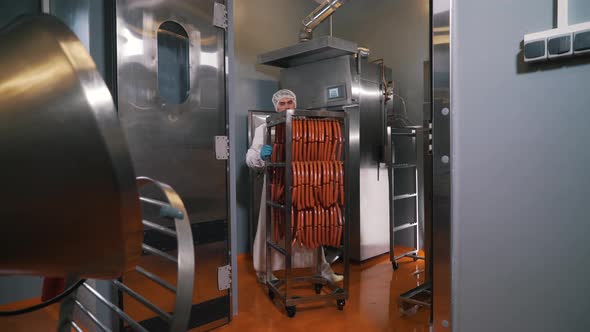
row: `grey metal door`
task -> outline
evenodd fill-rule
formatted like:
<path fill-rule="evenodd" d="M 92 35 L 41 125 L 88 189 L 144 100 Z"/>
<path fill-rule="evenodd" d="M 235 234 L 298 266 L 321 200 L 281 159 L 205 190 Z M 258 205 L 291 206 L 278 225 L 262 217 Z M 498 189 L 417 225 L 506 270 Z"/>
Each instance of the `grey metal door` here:
<path fill-rule="evenodd" d="M 191 222 L 195 241 L 195 262 L 196 268 L 193 300 L 194 304 L 190 327 L 201 326 L 206 330 L 225 323 L 229 320 L 230 306 L 229 290 L 218 290 L 218 268 L 229 264 L 229 250 L 227 194 L 227 160 L 217 160 L 215 146 L 216 136 L 226 136 L 225 57 L 225 30 L 213 24 L 216 4 L 224 1 L 204 0 L 171 0 L 163 1 L 117 0 L 116 16 L 117 24 L 118 110 L 127 138 L 137 175 L 150 177 L 169 184 L 178 192 L 184 203 Z M 175 252 L 174 241 L 147 231 L 146 242 L 160 250 Z M 135 317 L 153 330 L 157 330 L 160 323 L 154 315 L 138 312 L 141 317 Z M 173 269 L 147 258 L 144 263 L 168 276 Z M 124 275 L 131 288 L 136 287 L 140 291 L 143 286 L 141 277 L 135 274 Z M 154 294 L 152 301 L 167 306 L 164 294 Z M 133 311 L 133 301 L 123 297 L 125 311 Z"/>

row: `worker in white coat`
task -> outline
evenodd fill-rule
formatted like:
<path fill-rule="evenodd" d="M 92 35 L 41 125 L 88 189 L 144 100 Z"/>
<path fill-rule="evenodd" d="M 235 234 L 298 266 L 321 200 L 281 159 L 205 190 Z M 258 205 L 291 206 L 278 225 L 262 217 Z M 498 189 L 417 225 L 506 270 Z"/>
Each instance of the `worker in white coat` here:
<path fill-rule="evenodd" d="M 259 282 L 264 283 L 266 279 L 266 250 L 265 246 L 266 226 L 266 184 L 264 182 L 261 200 L 257 231 L 256 234 L 253 247 L 253 260 L 254 266 Z M 263 124 L 256 128 L 254 137 L 250 148 L 247 153 L 246 160 L 247 165 L 252 169 L 262 169 L 265 165 L 265 160 L 269 158 L 272 154 L 272 146 L 263 144 L 266 131 L 266 124 Z M 315 250 L 295 245 L 292 248 L 292 268 L 303 268 L 316 266 L 316 259 Z M 292 91 L 284 89 L 276 92 L 273 96 L 272 101 L 277 112 L 282 112 L 287 110 L 296 108 L 296 96 Z M 322 247 L 320 258 L 322 261 L 320 266 L 322 278 L 323 277 L 334 282 L 342 281 L 343 277 L 335 274 L 326 260 L 324 252 Z M 284 269 L 284 256 L 271 249 L 273 255 L 271 259 L 272 267 L 272 271 L 280 270 Z"/>

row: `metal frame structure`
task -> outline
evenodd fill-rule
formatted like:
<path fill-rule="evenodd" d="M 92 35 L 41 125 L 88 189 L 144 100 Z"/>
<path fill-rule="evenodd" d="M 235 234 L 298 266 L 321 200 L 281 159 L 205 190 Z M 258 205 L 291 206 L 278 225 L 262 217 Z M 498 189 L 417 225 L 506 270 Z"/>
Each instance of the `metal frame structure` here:
<path fill-rule="evenodd" d="M 450 139 L 451 129 L 450 122 L 453 110 L 451 102 L 452 94 L 452 73 L 451 69 L 452 57 L 451 51 L 452 35 L 452 0 L 432 0 L 431 7 L 431 15 L 432 101 L 432 208 L 432 269 L 433 276 L 432 283 L 433 295 L 432 328 L 434 332 L 448 331 L 452 330 L 451 313 L 451 268 L 452 264 L 451 257 L 451 175 L 452 159 Z"/>
<path fill-rule="evenodd" d="M 169 313 L 158 307 L 143 296 L 129 287 L 119 280 L 111 280 L 112 285 L 138 302 L 156 314 L 169 324 L 168 331 L 173 332 L 186 331 L 191 313 L 195 266 L 193 237 L 190 223 L 186 209 L 179 195 L 170 186 L 146 177 L 138 177 L 137 182 L 138 188 L 153 184 L 166 198 L 167 202 L 141 197 L 141 201 L 159 208 L 161 216 L 174 220 L 175 230 L 147 220 L 143 220 L 144 229 L 150 229 L 177 240 L 178 253 L 177 258 L 144 243 L 142 247 L 145 252 L 171 262 L 177 266 L 177 286 L 172 285 L 155 274 L 140 266 L 136 266 L 135 271 L 147 279 L 169 292 L 176 294 L 174 312 Z M 104 332 L 111 331 L 107 323 L 101 321 L 94 312 L 85 306 L 78 297 L 79 290 L 62 301 L 57 332 L 70 332 L 72 327 L 77 331 L 83 331 L 80 322 L 75 322 L 73 314 L 75 307 L 88 318 L 100 330 Z M 82 288 L 92 297 L 96 299 L 111 310 L 121 321 L 127 323 L 133 331 L 149 332 L 146 328 L 132 318 L 118 305 L 112 303 L 86 282 Z M 73 283 L 77 280 L 68 280 L 68 283 Z"/>
<path fill-rule="evenodd" d="M 295 305 L 328 300 L 336 300 L 340 311 L 345 306 L 345 300 L 349 297 L 350 251 L 349 245 L 350 239 L 350 174 L 349 170 L 350 148 L 348 141 L 349 133 L 348 112 L 340 111 L 336 112 L 321 110 L 316 111 L 298 110 L 289 110 L 270 116 L 267 120 L 267 134 L 266 139 L 267 145 L 271 140 L 272 128 L 280 124 L 286 124 L 286 138 L 292 137 L 292 121 L 293 117 L 312 118 L 329 118 L 342 119 L 344 126 L 343 136 L 346 140 L 344 150 L 345 190 L 344 233 L 343 255 L 344 267 L 344 279 L 342 288 L 318 275 L 292 278 L 292 246 L 291 222 L 292 200 L 292 193 L 288 188 L 292 188 L 293 181 L 292 176 L 292 143 L 290 139 L 286 139 L 285 158 L 285 163 L 267 163 L 266 182 L 267 186 L 271 183 L 268 168 L 277 167 L 285 167 L 286 205 L 281 205 L 271 201 L 270 191 L 267 187 L 267 217 L 271 215 L 270 207 L 284 209 L 286 218 L 285 229 L 285 248 L 281 248 L 278 244 L 272 243 L 271 232 L 271 218 L 266 218 L 266 283 L 269 290 L 269 297 L 273 299 L 277 297 L 285 307 L 290 318 L 295 315 Z M 329 294 L 306 297 L 291 296 L 292 283 L 311 282 L 316 286 L 316 294 L 318 290 L 318 285 L 327 286 L 333 291 Z M 272 249 L 285 256 L 285 279 L 272 280 L 271 253 Z M 319 248 L 317 253 L 319 257 L 321 248 Z M 284 285 L 284 291 L 279 290 Z"/>
<path fill-rule="evenodd" d="M 412 127 L 396 128 L 388 127 L 388 142 L 390 149 L 389 153 L 391 157 L 388 161 L 389 179 L 390 183 L 389 187 L 390 205 L 390 249 L 389 254 L 393 269 L 397 270 L 399 266 L 397 261 L 403 258 L 407 257 L 411 258 L 415 261 L 419 259 L 425 260 L 425 257 L 418 255 L 420 248 L 420 241 L 419 198 L 420 196 L 418 171 L 418 145 L 417 140 L 418 130 L 422 128 L 421 126 Z M 395 169 L 409 169 L 414 168 L 415 178 L 415 192 L 402 195 L 395 195 Z M 394 138 L 397 136 L 408 137 L 412 138 L 416 159 L 415 163 L 396 163 L 395 145 Z M 415 198 L 414 216 L 414 220 L 397 226 L 395 222 L 395 201 L 410 199 Z M 415 229 L 415 234 L 414 238 L 415 244 L 413 250 L 401 254 L 396 256 L 394 251 L 395 241 L 395 232 L 410 230 L 408 229 Z"/>
<path fill-rule="evenodd" d="M 254 170 L 250 169 L 249 185 L 250 187 L 250 207 L 249 216 L 250 220 L 249 225 L 249 247 L 251 248 L 254 242 L 257 228 L 258 216 L 260 204 L 261 190 L 256 190 L 262 187 L 262 183 L 264 179 L 264 171 Z M 255 129 L 254 116 L 264 116 L 265 119 L 274 114 L 276 114 L 276 111 L 262 110 L 248 110 L 248 135 L 247 133 L 248 140 L 248 147 L 250 147 L 254 138 Z M 256 178 L 260 175 L 260 179 Z"/>

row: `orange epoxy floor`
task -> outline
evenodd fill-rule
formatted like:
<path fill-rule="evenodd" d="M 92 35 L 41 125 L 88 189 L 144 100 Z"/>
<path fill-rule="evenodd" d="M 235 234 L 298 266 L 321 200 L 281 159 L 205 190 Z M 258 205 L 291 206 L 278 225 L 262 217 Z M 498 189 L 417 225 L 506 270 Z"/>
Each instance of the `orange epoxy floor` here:
<path fill-rule="evenodd" d="M 399 312 L 397 299 L 400 294 L 418 285 L 418 279 L 411 274 L 418 269 L 422 269 L 424 265 L 423 261 L 414 262 L 410 259 L 405 259 L 400 262 L 400 268 L 394 273 L 387 254 L 361 264 L 351 264 L 351 295 L 343 311 L 338 311 L 334 302 L 319 303 L 298 306 L 295 318 L 287 318 L 282 307 L 269 299 L 265 287 L 257 283 L 251 262 L 248 258 L 240 257 L 238 264 L 239 274 L 239 314 L 227 325 L 216 330 L 221 332 L 234 331 L 272 331 L 291 332 L 332 331 L 336 332 L 351 331 L 385 331 L 408 332 L 427 332 L 429 311 L 423 309 L 413 316 L 402 316 Z M 0 331 L 22 332 L 39 331 L 55 331 L 58 315 L 59 305 L 54 305 L 47 309 L 19 317 L 0 317 Z M 8 310 L 25 307 L 35 303 L 35 299 L 7 306 L 0 306 L 0 310 Z"/>
<path fill-rule="evenodd" d="M 280 304 L 273 303 L 268 297 L 265 287 L 257 283 L 252 265 L 248 259 L 240 258 L 239 263 L 239 313 L 230 324 L 217 330 L 222 332 L 233 331 L 272 331 L 291 332 L 332 331 L 336 332 L 351 331 L 385 331 L 408 332 L 427 332 L 429 312 L 423 309 L 413 316 L 401 316 L 398 307 L 398 295 L 417 286 L 418 279 L 411 274 L 418 269 L 423 269 L 424 261 L 413 262 L 410 258 L 400 261 L 400 268 L 394 273 L 388 255 L 383 255 L 361 265 L 351 264 L 351 295 L 343 311 L 338 311 L 334 302 L 320 303 L 298 306 L 296 316 L 289 319 Z"/>

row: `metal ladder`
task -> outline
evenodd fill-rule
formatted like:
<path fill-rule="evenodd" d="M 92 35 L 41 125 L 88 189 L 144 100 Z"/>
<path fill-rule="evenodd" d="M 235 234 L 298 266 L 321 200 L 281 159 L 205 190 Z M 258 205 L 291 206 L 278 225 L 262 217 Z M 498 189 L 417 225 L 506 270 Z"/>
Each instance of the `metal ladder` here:
<path fill-rule="evenodd" d="M 389 176 L 390 217 L 390 260 L 395 271 L 399 268 L 398 260 L 407 257 L 411 258 L 415 261 L 419 259 L 424 260 L 424 257 L 418 255 L 420 242 L 419 221 L 419 191 L 417 159 L 418 155 L 417 130 L 423 127 L 417 126 L 397 128 L 387 126 L 387 131 L 389 146 L 388 166 Z M 416 159 L 415 163 L 396 163 L 395 148 L 395 137 L 408 137 L 412 138 Z M 415 192 L 398 195 L 395 195 L 395 171 L 401 169 L 414 169 L 415 179 Z M 395 203 L 398 201 L 413 199 L 415 200 L 414 209 L 414 219 L 400 225 L 396 226 L 395 209 Z M 415 242 L 414 249 L 396 256 L 394 251 L 395 241 L 395 234 L 402 231 L 412 230 L 416 231 L 414 239 Z"/>
<path fill-rule="evenodd" d="M 169 312 L 159 307 L 131 288 L 123 283 L 122 279 L 114 279 L 110 281 L 111 287 L 129 296 L 162 319 L 167 328 L 159 328 L 158 331 L 178 332 L 186 331 L 191 312 L 194 282 L 195 263 L 193 238 L 191 227 L 185 207 L 180 197 L 170 186 L 145 177 L 141 177 L 137 179 L 138 189 L 149 185 L 156 188 L 166 198 L 167 202 L 144 197 L 139 197 L 142 202 L 159 209 L 160 216 L 174 221 L 175 229 L 166 227 L 147 220 L 143 220 L 144 230 L 152 230 L 176 239 L 178 248 L 176 257 L 144 243 L 142 247 L 144 254 L 151 255 L 177 266 L 177 278 L 175 286 L 142 266 L 136 266 L 135 272 L 166 292 L 174 294 L 175 298 L 173 311 Z M 105 306 L 113 312 L 118 320 L 120 326 L 127 325 L 123 330 L 151 332 L 123 310 L 123 306 L 112 303 L 87 281 L 75 292 L 64 300 L 61 305 L 57 332 L 70 332 L 72 328 L 79 332 L 84 331 L 82 327 L 89 331 L 99 330 L 105 332 L 114 331 L 105 322 L 100 320 L 98 314 L 90 308 L 93 304 L 88 305 L 89 299 Z M 75 319 L 74 310 L 81 313 L 81 317 L 85 317 L 84 321 L 95 326 L 85 326 Z M 77 279 L 71 279 L 66 282 L 70 284 L 76 283 Z"/>

